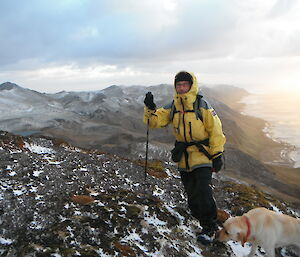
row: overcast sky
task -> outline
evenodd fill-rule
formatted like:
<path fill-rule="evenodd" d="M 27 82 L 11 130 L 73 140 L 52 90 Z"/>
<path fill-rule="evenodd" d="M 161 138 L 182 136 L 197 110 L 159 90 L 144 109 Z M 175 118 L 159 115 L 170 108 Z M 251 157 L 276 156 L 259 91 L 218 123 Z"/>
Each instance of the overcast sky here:
<path fill-rule="evenodd" d="M 0 0 L 0 83 L 8 81 L 16 83 L 21 86 L 44 92 L 57 92 L 63 90 L 98 90 L 114 84 L 119 85 L 153 85 L 163 83 L 172 83 L 175 73 L 181 70 L 193 71 L 197 76 L 199 82 L 206 84 L 228 84 L 244 87 L 251 91 L 271 89 L 300 90 L 300 0 L 153 0 L 6 0 Z"/>

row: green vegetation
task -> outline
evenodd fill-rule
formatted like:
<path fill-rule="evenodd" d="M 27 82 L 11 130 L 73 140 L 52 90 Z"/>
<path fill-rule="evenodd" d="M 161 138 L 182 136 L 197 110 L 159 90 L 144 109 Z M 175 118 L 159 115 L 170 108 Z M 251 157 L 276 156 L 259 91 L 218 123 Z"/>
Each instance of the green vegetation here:
<path fill-rule="evenodd" d="M 165 168 L 163 162 L 159 160 L 152 160 L 147 162 L 147 171 L 149 175 L 159 178 L 167 178 L 168 176 L 166 172 L 165 173 Z M 138 160 L 134 161 L 134 163 L 140 166 L 144 167 L 145 165 L 145 161 L 143 160 Z"/>
<path fill-rule="evenodd" d="M 228 197 L 228 201 L 230 201 L 231 208 L 230 209 L 233 216 L 239 216 L 250 210 L 254 208 L 260 207 L 264 207 L 268 209 L 272 209 L 272 205 L 276 207 L 286 213 L 288 212 L 286 206 L 279 201 L 275 199 L 271 196 L 259 190 L 254 186 L 248 186 L 243 184 L 239 184 L 234 182 L 228 181 L 223 186 L 222 190 L 224 190 Z"/>

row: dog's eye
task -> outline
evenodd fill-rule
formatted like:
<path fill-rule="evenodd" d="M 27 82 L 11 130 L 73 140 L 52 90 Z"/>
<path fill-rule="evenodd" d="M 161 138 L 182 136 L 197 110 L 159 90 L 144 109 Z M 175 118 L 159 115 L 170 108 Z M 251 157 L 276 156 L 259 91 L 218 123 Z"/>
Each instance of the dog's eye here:
<path fill-rule="evenodd" d="M 226 230 L 224 230 L 226 235 L 229 235 L 228 231 Z"/>

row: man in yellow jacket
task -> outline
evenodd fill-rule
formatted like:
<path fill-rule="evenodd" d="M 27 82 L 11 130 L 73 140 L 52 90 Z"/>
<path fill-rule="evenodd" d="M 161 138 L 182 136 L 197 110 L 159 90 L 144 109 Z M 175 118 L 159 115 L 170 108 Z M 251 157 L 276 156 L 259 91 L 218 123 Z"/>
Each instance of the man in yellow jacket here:
<path fill-rule="evenodd" d="M 144 122 L 149 124 L 150 128 L 161 128 L 173 123 L 173 133 L 176 139 L 175 147 L 172 151 L 172 157 L 173 161 L 177 162 L 183 184 L 188 197 L 188 204 L 193 216 L 198 219 L 202 227 L 202 230 L 198 237 L 198 241 L 204 244 L 210 244 L 217 228 L 216 224 L 217 210 L 211 186 L 212 172 L 218 172 L 222 167 L 223 163 L 221 157 L 224 150 L 224 145 L 226 140 L 222 130 L 222 124 L 215 111 L 198 93 L 198 85 L 197 80 L 194 74 L 186 71 L 182 71 L 176 74 L 174 84 L 175 93 L 173 102 L 165 107 L 157 109 L 151 92 L 147 92 L 144 102 L 145 106 L 144 111 Z"/>

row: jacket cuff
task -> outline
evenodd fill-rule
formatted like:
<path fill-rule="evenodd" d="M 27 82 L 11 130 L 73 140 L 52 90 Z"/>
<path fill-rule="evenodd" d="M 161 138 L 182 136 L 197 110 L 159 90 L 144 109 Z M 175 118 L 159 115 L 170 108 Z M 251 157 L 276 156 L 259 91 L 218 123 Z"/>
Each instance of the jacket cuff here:
<path fill-rule="evenodd" d="M 152 110 L 145 106 L 144 107 L 144 113 L 145 117 L 149 118 L 153 115 L 155 114 L 156 110 Z"/>
<path fill-rule="evenodd" d="M 212 160 L 217 158 L 221 156 L 223 153 L 224 152 L 219 152 L 217 153 L 212 155 Z"/>

